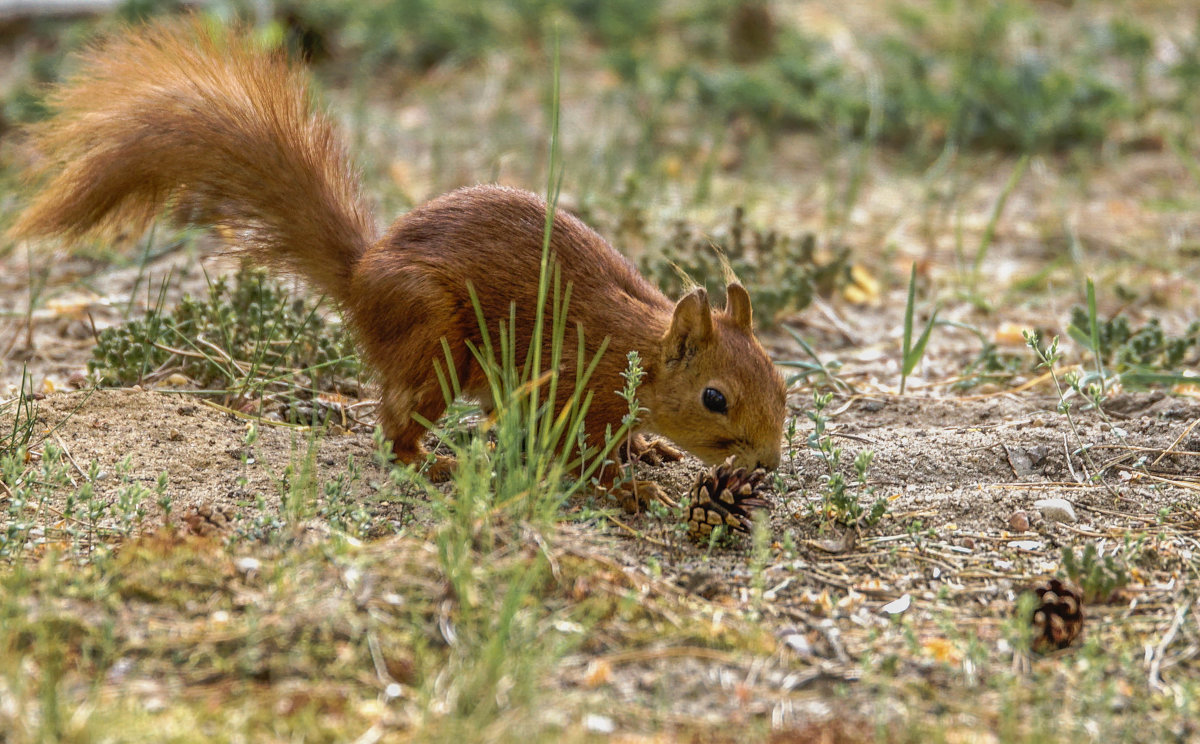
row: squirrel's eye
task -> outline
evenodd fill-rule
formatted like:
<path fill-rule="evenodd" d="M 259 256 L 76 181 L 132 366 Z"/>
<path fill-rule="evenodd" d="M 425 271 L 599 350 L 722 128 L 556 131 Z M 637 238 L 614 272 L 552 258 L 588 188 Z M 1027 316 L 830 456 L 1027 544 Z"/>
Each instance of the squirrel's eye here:
<path fill-rule="evenodd" d="M 719 390 L 709 387 L 704 389 L 702 396 L 703 405 L 709 410 L 715 413 L 723 414 L 727 412 L 727 403 L 724 395 Z"/>

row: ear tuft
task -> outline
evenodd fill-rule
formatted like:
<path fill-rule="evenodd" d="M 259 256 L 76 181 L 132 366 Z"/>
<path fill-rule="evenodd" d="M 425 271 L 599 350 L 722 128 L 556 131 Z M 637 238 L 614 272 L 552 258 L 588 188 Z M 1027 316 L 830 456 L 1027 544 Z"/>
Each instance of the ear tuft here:
<path fill-rule="evenodd" d="M 750 296 L 745 288 L 740 283 L 732 282 L 727 285 L 727 295 L 725 311 L 733 320 L 738 327 L 748 332 L 752 331 L 753 317 Z"/>

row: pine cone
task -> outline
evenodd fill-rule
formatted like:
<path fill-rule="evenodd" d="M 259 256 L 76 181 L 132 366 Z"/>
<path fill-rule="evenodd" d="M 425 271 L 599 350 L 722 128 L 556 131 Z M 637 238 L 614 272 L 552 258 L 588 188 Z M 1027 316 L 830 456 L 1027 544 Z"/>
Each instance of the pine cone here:
<path fill-rule="evenodd" d="M 1032 613 L 1031 621 L 1038 634 L 1033 641 L 1034 650 L 1043 653 L 1068 647 L 1078 636 L 1082 629 L 1084 618 L 1081 595 L 1057 579 L 1053 579 L 1045 586 L 1039 587 L 1036 591 L 1041 604 Z"/>
<path fill-rule="evenodd" d="M 189 509 L 182 515 L 183 533 L 204 537 L 214 537 L 231 529 L 234 512 L 230 507 L 219 504 L 200 504 Z"/>
<path fill-rule="evenodd" d="M 761 468 L 750 470 L 732 467 L 732 456 L 723 464 L 699 473 L 690 492 L 691 500 L 688 517 L 688 532 L 696 538 L 708 538 L 715 526 L 724 524 L 733 530 L 748 533 L 753 525 L 752 510 L 770 508 L 763 495 L 767 485 L 765 479 L 766 471 Z"/>

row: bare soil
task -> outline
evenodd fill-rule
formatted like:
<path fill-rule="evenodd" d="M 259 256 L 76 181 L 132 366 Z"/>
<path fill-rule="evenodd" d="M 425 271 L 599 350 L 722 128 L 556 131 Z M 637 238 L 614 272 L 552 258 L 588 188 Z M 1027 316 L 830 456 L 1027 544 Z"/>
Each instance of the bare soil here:
<path fill-rule="evenodd" d="M 920 635 L 924 656 L 941 660 L 947 618 L 986 644 L 996 643 L 1017 593 L 1037 586 L 1059 568 L 1062 546 L 1087 541 L 1117 543 L 1135 531 L 1153 542 L 1115 606 L 1092 608 L 1089 623 L 1100 623 L 1123 606 L 1123 623 L 1165 623 L 1200 522 L 1195 474 L 1200 453 L 1200 402 L 1156 393 L 1117 395 L 1101 412 L 1073 406 L 1074 430 L 1057 408 L 1057 397 L 1007 393 L 949 398 L 874 394 L 840 398 L 832 408 L 830 431 L 849 455 L 864 447 L 876 452 L 869 485 L 890 504 L 884 522 L 864 532 L 819 527 L 824 464 L 797 440 L 780 474 L 786 491 L 771 494 L 771 541 L 757 590 L 748 539 L 714 548 L 687 539 L 678 524 L 660 515 L 620 515 L 564 527 L 559 548 L 615 570 L 653 602 L 684 601 L 732 611 L 728 623 L 753 607 L 780 650 L 764 658 L 706 651 L 624 651 L 598 640 L 555 672 L 561 686 L 574 697 L 613 709 L 633 726 L 643 712 L 686 726 L 715 726 L 766 718 L 789 726 L 846 715 L 851 722 L 878 714 L 863 702 L 830 701 L 829 691 L 863 676 L 862 658 L 903 640 L 882 608 L 900 599 Z M 352 457 L 362 476 L 350 488 L 379 518 L 420 528 L 430 515 L 409 503 L 381 502 L 375 497 L 386 474 L 376 460 L 369 426 L 359 423 L 318 432 L 260 422 L 257 442 L 244 443 L 250 418 L 183 394 L 132 389 L 55 393 L 38 402 L 36 437 L 60 445 L 82 473 L 94 459 L 106 475 L 128 460 L 127 477 L 152 488 L 161 472 L 167 473 L 174 515 L 222 513 L 234 525 L 279 512 L 293 469 L 314 445 L 322 480 L 344 474 Z M 678 497 L 685 493 L 701 464 L 691 461 L 640 470 Z M 1043 519 L 1035 501 L 1062 497 L 1074 507 L 1078 522 Z M 598 662 L 611 669 L 601 686 L 588 683 Z M 114 492 L 120 483 L 102 476 L 97 490 Z M 1105 470 L 1102 486 L 1088 481 L 1095 468 Z M 908 661 L 918 667 L 928 662 L 919 654 Z"/>
<path fill-rule="evenodd" d="M 1058 398 L 1003 393 L 949 398 L 878 394 L 846 397 L 833 403 L 829 430 L 849 461 L 862 448 L 875 452 L 868 485 L 889 501 L 890 519 L 897 521 L 919 514 L 927 528 L 954 525 L 961 535 L 1009 530 L 1009 517 L 1019 509 L 1035 513 L 1034 500 L 1063 497 L 1100 525 L 1108 523 L 1102 514 L 1120 506 L 1148 514 L 1195 499 L 1193 484 L 1169 482 L 1172 475 L 1188 475 L 1188 459 L 1200 451 L 1200 401 L 1157 392 L 1115 395 L 1099 412 L 1076 401 L 1072 414 L 1075 426 L 1057 409 Z M 323 479 L 343 474 L 351 457 L 365 473 L 353 492 L 366 501 L 384 472 L 376 460 L 369 420 L 317 429 L 279 424 L 225 408 L 183 391 L 161 392 L 132 388 L 53 393 L 37 403 L 36 439 L 58 444 L 83 471 L 93 460 L 109 473 L 127 458 L 129 478 L 152 486 L 165 471 L 176 508 L 212 504 L 248 509 L 260 495 L 267 510 L 278 510 L 287 469 L 305 459 L 311 442 Z M 817 520 L 805 510 L 817 502 L 827 467 L 804 443 L 811 426 L 800 426 L 779 472 L 787 491 L 773 494 L 773 531 L 811 537 Z M 681 463 L 657 466 L 639 464 L 639 474 L 661 483 L 671 494 L 684 495 L 703 465 L 690 456 Z M 1115 486 L 1090 483 L 1094 469 L 1124 474 Z M 641 528 L 653 528 L 654 517 L 642 515 L 630 519 Z M 247 431 L 256 423 L 259 434 L 254 444 L 246 444 Z M 1153 473 L 1166 481 L 1149 477 L 1144 461 L 1155 460 Z M 794 401 L 799 416 L 804 416 L 802 399 Z"/>

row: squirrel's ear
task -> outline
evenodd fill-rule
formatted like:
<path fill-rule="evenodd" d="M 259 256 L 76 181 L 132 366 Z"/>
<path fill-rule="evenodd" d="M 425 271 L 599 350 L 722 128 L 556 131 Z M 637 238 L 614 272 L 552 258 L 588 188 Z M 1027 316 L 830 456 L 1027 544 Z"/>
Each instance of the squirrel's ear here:
<path fill-rule="evenodd" d="M 734 282 L 728 284 L 725 311 L 733 320 L 738 327 L 748 332 L 752 331 L 752 312 L 750 296 L 747 291 L 740 283 Z"/>
<path fill-rule="evenodd" d="M 665 345 L 665 351 L 668 361 L 677 361 L 692 355 L 701 347 L 710 342 L 713 334 L 713 326 L 707 291 L 702 288 L 697 288 L 681 299 L 676 304 L 670 329 L 667 334 Z"/>

